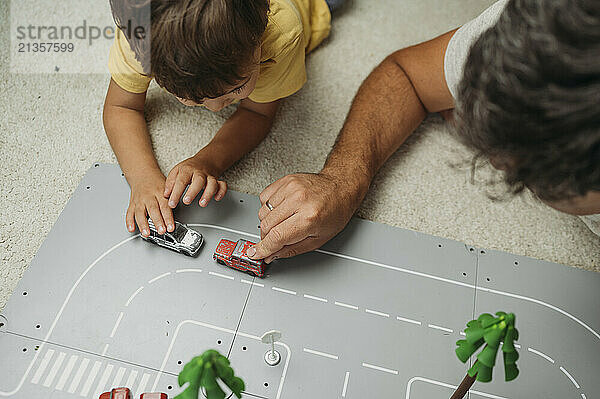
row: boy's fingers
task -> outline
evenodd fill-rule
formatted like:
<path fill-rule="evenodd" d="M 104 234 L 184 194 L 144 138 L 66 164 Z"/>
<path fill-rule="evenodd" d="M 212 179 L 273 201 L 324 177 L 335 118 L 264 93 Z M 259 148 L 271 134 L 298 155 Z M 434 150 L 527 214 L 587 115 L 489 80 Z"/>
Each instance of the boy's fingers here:
<path fill-rule="evenodd" d="M 196 197 L 200 191 L 204 188 L 206 180 L 205 176 L 201 174 L 195 174 L 192 176 L 192 180 L 187 190 L 183 199 L 184 204 L 189 205 Z"/>
<path fill-rule="evenodd" d="M 217 182 L 219 187 L 217 192 L 214 198 L 215 198 L 216 201 L 220 201 L 225 195 L 227 191 L 227 183 L 224 181 L 219 181 Z"/>
<path fill-rule="evenodd" d="M 219 187 L 217 182 L 215 178 L 212 176 L 208 176 L 206 180 L 206 185 L 203 194 L 200 199 L 199 204 L 201 207 L 205 207 L 209 203 L 210 199 L 214 196 Z"/>
<path fill-rule="evenodd" d="M 285 246 L 280 250 L 265 259 L 265 263 L 270 264 L 274 259 L 279 259 L 293 257 L 300 254 L 312 251 L 320 247 L 322 244 L 321 240 L 319 240 L 313 237 L 308 237 L 303 240 L 295 244 Z"/>
<path fill-rule="evenodd" d="M 178 168 L 173 168 L 169 173 L 166 179 L 165 184 L 165 189 L 163 195 L 165 198 L 169 198 L 169 195 L 170 197 L 175 182 L 178 174 Z"/>
<path fill-rule="evenodd" d="M 185 189 L 190 181 L 191 176 L 187 176 L 182 173 L 178 173 L 178 176 L 174 184 L 173 189 L 169 198 L 169 205 L 172 209 L 176 207 Z"/>
<path fill-rule="evenodd" d="M 154 224 L 158 233 L 160 234 L 164 234 L 166 230 L 165 224 L 162 217 L 160 209 L 155 200 L 154 202 L 148 205 L 147 209 L 149 216 Z"/>
<path fill-rule="evenodd" d="M 174 220 L 173 213 L 172 209 L 168 206 L 168 204 L 166 200 L 161 200 L 163 201 L 158 201 L 162 216 L 165 222 L 167 231 L 171 232 L 174 230 L 175 226 Z"/>
<path fill-rule="evenodd" d="M 130 232 L 134 232 L 135 230 L 135 224 L 134 213 L 132 205 L 130 204 L 127 210 L 126 215 L 125 221 L 126 221 L 127 230 Z"/>
<path fill-rule="evenodd" d="M 247 253 L 251 259 L 263 259 L 272 255 L 287 245 L 291 245 L 303 240 L 309 236 L 300 228 L 298 228 L 299 219 L 299 215 L 294 215 L 271 229 L 269 233 L 258 243 L 255 246 L 248 249 Z"/>
<path fill-rule="evenodd" d="M 135 210 L 135 220 L 138 226 L 141 235 L 145 237 L 149 236 L 149 227 L 146 216 L 144 207 L 142 206 L 137 206 Z"/>

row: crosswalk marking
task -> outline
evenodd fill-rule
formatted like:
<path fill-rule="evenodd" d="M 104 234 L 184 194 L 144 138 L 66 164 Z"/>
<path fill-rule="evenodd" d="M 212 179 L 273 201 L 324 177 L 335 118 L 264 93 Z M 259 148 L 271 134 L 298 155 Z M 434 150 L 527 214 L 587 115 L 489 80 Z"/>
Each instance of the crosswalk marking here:
<path fill-rule="evenodd" d="M 43 358 L 39 367 L 36 372 L 31 381 L 31 383 L 36 384 L 38 384 L 41 378 L 41 377 L 49 363 L 55 351 L 51 349 L 48 349 L 48 350 Z"/>
<path fill-rule="evenodd" d="M 67 381 L 78 358 L 78 356 L 76 355 L 72 355 L 69 359 L 65 368 L 55 388 L 60 391 L 62 391 Z"/>
<path fill-rule="evenodd" d="M 150 376 L 149 374 L 145 373 L 144 373 L 141 379 L 140 383 L 138 387 L 137 392 L 142 393 L 145 391 L 147 383 L 148 383 Z"/>
<path fill-rule="evenodd" d="M 49 387 L 53 382 L 63 362 L 66 355 L 64 352 L 60 352 L 49 373 L 43 383 L 44 388 L 45 387 Z"/>
<path fill-rule="evenodd" d="M 84 397 L 88 396 L 91 386 L 95 378 L 99 371 L 101 365 L 101 361 L 96 361 L 92 367 L 87 379 L 83 386 L 82 391 L 81 389 L 80 395 Z"/>
<path fill-rule="evenodd" d="M 121 385 L 122 380 L 126 370 L 124 367 L 120 367 L 117 372 L 113 381 L 112 386 L 113 387 L 120 387 Z"/>
<path fill-rule="evenodd" d="M 88 358 L 83 358 L 83 359 L 67 392 L 71 394 L 75 392 L 78 387 L 81 380 L 85 372 L 90 361 Z"/>
<path fill-rule="evenodd" d="M 112 364 L 108 364 L 105 369 L 100 379 L 96 388 L 96 393 L 94 396 L 98 395 L 104 392 L 106 385 L 114 367 Z"/>
<path fill-rule="evenodd" d="M 133 370 L 131 370 L 125 386 L 129 387 L 133 387 L 133 385 L 136 379 L 137 375 L 137 371 Z"/>

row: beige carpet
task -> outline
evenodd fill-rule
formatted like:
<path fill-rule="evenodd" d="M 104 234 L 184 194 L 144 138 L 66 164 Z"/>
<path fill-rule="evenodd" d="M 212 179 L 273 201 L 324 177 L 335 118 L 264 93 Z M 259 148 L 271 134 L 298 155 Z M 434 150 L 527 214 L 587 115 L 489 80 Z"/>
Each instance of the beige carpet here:
<path fill-rule="evenodd" d="M 95 162 L 116 162 L 103 131 L 101 112 L 109 76 L 105 74 L 15 74 L 9 72 L 10 54 L 2 52 L 0 76 L 0 149 L 2 190 L 0 197 L 0 305 L 1 309 L 85 172 Z M 577 218 L 559 213 L 527 197 L 505 202 L 489 201 L 484 184 L 471 185 L 468 167 L 456 165 L 469 158 L 469 154 L 449 136 L 443 120 L 435 116 L 428 119 L 406 146 L 389 160 L 376 179 L 358 214 L 363 218 L 466 242 L 477 246 L 498 249 L 599 272 L 600 239 L 591 233 Z M 481 12 L 492 1 L 464 0 L 355 0 L 336 17 L 331 38 L 308 58 L 309 82 L 301 92 L 286 101 L 269 136 L 259 147 L 225 174 L 231 189 L 254 194 L 279 177 L 297 171 L 318 171 L 336 137 L 355 91 L 373 67 L 391 51 L 431 38 L 463 23 Z M 159 163 L 165 172 L 205 144 L 233 110 L 229 109 L 217 114 L 198 108 L 186 108 L 155 85 L 149 92 L 147 116 Z M 0 39 L 6 48 L 14 32 L 10 29 L 8 0 L 0 3 Z M 96 226 L 80 225 L 83 234 Z M 37 1 L 41 6 L 53 4 L 50 0 Z M 76 3 L 92 8 L 94 1 Z M 88 59 L 79 60 L 84 66 Z"/>

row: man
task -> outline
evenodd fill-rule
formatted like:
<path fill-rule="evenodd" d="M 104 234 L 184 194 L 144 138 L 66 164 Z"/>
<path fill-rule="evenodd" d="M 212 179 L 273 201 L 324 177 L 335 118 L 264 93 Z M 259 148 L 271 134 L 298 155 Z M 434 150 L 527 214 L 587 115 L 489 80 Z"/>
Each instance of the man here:
<path fill-rule="evenodd" d="M 528 188 L 550 206 L 568 214 L 583 215 L 589 227 L 600 232 L 600 201 L 600 12 L 600 2 L 593 0 L 500 0 L 466 25 L 429 41 L 391 54 L 372 72 L 359 89 L 340 134 L 321 172 L 317 174 L 296 174 L 283 177 L 270 185 L 260 195 L 262 206 L 260 213 L 262 239 L 249 254 L 268 263 L 277 258 L 289 257 L 318 248 L 344 228 L 363 199 L 376 172 L 430 112 L 454 113 L 457 136 L 480 155 L 488 157 L 494 166 L 504 171 L 505 180 L 512 193 Z"/>

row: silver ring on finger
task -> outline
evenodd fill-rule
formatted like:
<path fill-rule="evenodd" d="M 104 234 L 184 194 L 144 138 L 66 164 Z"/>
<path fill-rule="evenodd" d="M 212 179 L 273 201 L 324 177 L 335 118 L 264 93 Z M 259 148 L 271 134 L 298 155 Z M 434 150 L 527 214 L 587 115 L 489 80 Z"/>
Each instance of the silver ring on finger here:
<path fill-rule="evenodd" d="M 265 204 L 270 211 L 271 211 L 275 208 L 269 203 L 268 199 Z"/>

